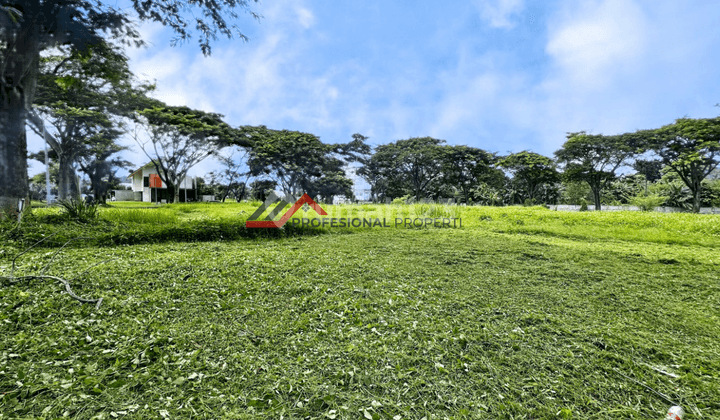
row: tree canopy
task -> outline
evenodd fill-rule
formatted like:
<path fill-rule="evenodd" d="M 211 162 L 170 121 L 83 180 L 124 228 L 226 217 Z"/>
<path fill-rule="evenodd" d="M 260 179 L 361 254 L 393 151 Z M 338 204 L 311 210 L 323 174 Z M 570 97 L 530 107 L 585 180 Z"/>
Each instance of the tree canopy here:
<path fill-rule="evenodd" d="M 134 135 L 134 139 L 152 163 L 161 179 L 167 186 L 172 201 L 178 201 L 180 184 L 191 168 L 224 146 L 231 143 L 239 136 L 238 132 L 222 120 L 223 115 L 180 107 L 166 106 L 146 109 L 137 112 L 139 122 Z"/>
<path fill-rule="evenodd" d="M 648 141 L 648 147 L 654 150 L 661 158 L 663 163 L 680 177 L 693 194 L 693 212 L 699 212 L 701 199 L 702 181 L 720 164 L 720 118 L 699 119 L 683 118 L 678 119 L 672 124 L 667 125 L 655 130 L 645 130 L 635 133 Z"/>
<path fill-rule="evenodd" d="M 365 143 L 365 137 L 355 134 L 351 143 L 323 144 L 317 136 L 302 132 L 285 130 L 277 131 L 272 130 L 262 141 L 256 141 L 250 150 L 250 158 L 248 162 L 252 176 L 271 175 L 275 178 L 286 195 L 297 196 L 306 193 L 312 196 L 321 196 L 327 201 L 332 201 L 332 197 L 337 195 L 352 196 L 352 182 L 345 176 L 344 167 L 347 163 L 362 159 L 370 149 Z"/>
<path fill-rule="evenodd" d="M 533 201 L 538 195 L 542 186 L 559 182 L 560 178 L 553 160 L 547 157 L 528 151 L 524 151 L 515 153 L 501 159 L 498 164 L 513 175 L 515 183 L 519 186 L 526 199 Z"/>
<path fill-rule="evenodd" d="M 603 188 L 616 177 L 616 172 L 619 167 L 626 163 L 635 150 L 623 135 L 607 136 L 599 134 L 594 135 L 584 132 L 568 133 L 567 140 L 560 149 L 555 152 L 555 156 L 564 167 L 563 176 L 570 181 L 587 181 L 593 193 L 596 211 L 601 209 L 601 193 Z"/>
<path fill-rule="evenodd" d="M 84 169 L 105 167 L 103 162 L 87 162 L 88 157 L 107 159 L 106 151 L 115 149 L 112 154 L 124 149 L 115 142 L 124 132 L 124 117 L 128 117 L 135 108 L 143 108 L 159 102 L 147 97 L 147 93 L 154 89 L 154 85 L 138 83 L 129 69 L 128 60 L 120 48 L 109 43 L 101 42 L 80 52 L 61 47 L 56 54 L 41 57 L 37 91 L 33 108 L 49 122 L 50 132 L 45 132 L 45 138 L 59 162 L 59 195 L 62 200 L 79 194 L 74 165 L 83 159 Z M 39 135 L 43 136 L 43 121 L 38 118 L 30 127 Z M 99 154 L 99 147 L 105 150 Z"/>
<path fill-rule="evenodd" d="M 130 10 L 115 8 L 115 2 L 95 0 L 0 0 L 0 128 L 0 176 L 4 181 L 0 186 L 0 206 L 14 210 L 18 208 L 18 199 L 28 197 L 28 187 L 26 168 L 27 144 L 25 130 L 26 115 L 35 98 L 41 52 L 49 48 L 65 46 L 74 51 L 85 51 L 89 45 L 99 45 L 109 37 L 125 44 L 142 45 L 143 41 L 130 18 Z M 194 21 L 195 31 L 199 33 L 199 45 L 205 56 L 211 53 L 210 42 L 220 34 L 232 38 L 234 34 L 244 40 L 248 39 L 232 21 L 238 17 L 237 10 L 247 11 L 255 18 L 261 17 L 248 7 L 258 0 L 220 0 L 216 1 L 178 0 L 133 0 L 133 8 L 140 20 L 153 20 L 171 28 L 177 35 L 173 42 L 189 40 L 193 32 L 188 26 L 190 18 Z"/>

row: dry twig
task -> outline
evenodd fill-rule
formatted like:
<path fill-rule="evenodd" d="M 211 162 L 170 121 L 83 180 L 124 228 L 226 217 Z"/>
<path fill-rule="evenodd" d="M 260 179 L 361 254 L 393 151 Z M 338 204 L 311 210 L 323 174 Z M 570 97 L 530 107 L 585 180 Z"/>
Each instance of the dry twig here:
<path fill-rule="evenodd" d="M 86 299 L 81 297 L 74 293 L 68 281 L 62 277 L 44 274 L 45 272 L 58 254 L 72 241 L 80 239 L 90 239 L 88 238 L 76 238 L 69 240 L 58 250 L 53 254 L 50 260 L 41 271 L 39 275 L 15 276 L 16 262 L 18 258 L 46 240 L 54 236 L 54 234 L 50 236 L 42 239 L 20 253 L 13 258 L 10 276 L 0 276 L 0 279 L 9 281 L 10 284 L 15 284 L 23 281 L 27 281 L 35 279 L 48 279 L 57 281 L 63 284 L 68 295 L 72 298 L 82 303 L 95 304 L 95 308 L 98 310 L 102 302 L 103 298 L 93 299 Z M 87 270 L 75 278 L 77 278 L 87 273 L 89 269 L 112 260 L 106 260 L 92 266 Z"/>

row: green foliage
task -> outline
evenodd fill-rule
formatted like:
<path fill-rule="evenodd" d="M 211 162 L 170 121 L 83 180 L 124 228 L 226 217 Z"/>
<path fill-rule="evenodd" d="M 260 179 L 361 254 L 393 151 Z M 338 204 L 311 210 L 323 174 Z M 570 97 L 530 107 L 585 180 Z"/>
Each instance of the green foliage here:
<path fill-rule="evenodd" d="M 579 211 L 584 212 L 588 211 L 588 201 L 584 198 L 583 198 L 579 200 L 579 202 L 580 206 Z"/>
<path fill-rule="evenodd" d="M 631 199 L 631 204 L 639 207 L 641 211 L 654 211 L 656 207 L 663 205 L 667 198 L 662 196 L 656 195 L 639 195 Z"/>
<path fill-rule="evenodd" d="M 345 162 L 356 160 L 370 149 L 366 144 L 363 136 L 356 134 L 353 141 L 346 144 L 323 144 L 316 135 L 294 131 L 283 130 L 281 131 L 271 130 L 263 142 L 256 142 L 249 153 L 248 165 L 253 176 L 273 175 L 277 179 L 284 193 L 299 195 L 306 193 L 312 197 L 321 197 L 327 202 L 332 202 L 334 196 L 341 195 L 352 198 L 352 181 L 346 177 L 344 170 Z"/>
<path fill-rule="evenodd" d="M 487 180 L 491 175 L 491 166 L 496 160 L 494 155 L 481 149 L 465 146 L 446 146 L 446 154 L 444 155 L 443 182 L 446 185 L 458 190 L 461 194 L 462 201 L 466 203 L 472 200 L 472 190 L 478 183 Z"/>
<path fill-rule="evenodd" d="M 250 184 L 251 190 L 250 194 L 253 199 L 260 203 L 264 202 L 267 198 L 274 190 L 277 186 L 277 182 L 273 180 L 261 179 L 257 179 Z"/>
<path fill-rule="evenodd" d="M 61 209 L 63 214 L 69 218 L 80 223 L 92 223 L 97 219 L 98 213 L 98 206 L 95 204 L 87 204 L 84 200 L 75 198 L 59 200 L 58 199 L 57 204 Z"/>
<path fill-rule="evenodd" d="M 639 131 L 636 136 L 644 138 L 647 143 L 662 159 L 663 164 L 678 175 L 691 192 L 693 196 L 692 208 L 694 212 L 698 212 L 701 205 L 701 197 L 702 181 L 720 164 L 720 118 L 696 119 L 683 118 L 675 120 L 675 123 L 664 126 L 656 130 Z"/>
<path fill-rule="evenodd" d="M 568 181 L 586 181 L 592 190 L 596 210 L 600 210 L 602 192 L 615 177 L 616 170 L 628 160 L 636 150 L 625 136 L 617 136 L 591 135 L 584 132 L 568 133 L 567 140 L 555 154 L 560 164 L 564 167 L 563 178 Z"/>
<path fill-rule="evenodd" d="M 639 174 L 643 175 L 648 182 L 654 182 L 660 179 L 662 175 L 661 171 L 663 167 L 663 163 L 661 161 L 653 160 L 646 160 L 638 159 L 634 161 L 632 166 Z"/>
<path fill-rule="evenodd" d="M 407 204 L 411 197 L 409 196 L 411 195 L 405 195 L 401 197 L 397 197 L 392 200 L 392 204 L 395 205 L 403 205 Z"/>
<path fill-rule="evenodd" d="M 542 190 L 549 186 L 553 186 L 560 181 L 560 176 L 552 159 L 529 151 L 524 151 L 512 154 L 500 160 L 498 165 L 513 174 L 513 183 L 520 193 L 518 198 L 522 196 L 521 202 L 528 198 L 532 199 L 542 195 Z M 515 203 L 516 197 L 512 197 L 511 203 Z"/>
<path fill-rule="evenodd" d="M 177 223 L 179 219 L 177 212 L 171 209 L 160 208 L 154 209 L 129 209 L 113 209 L 100 212 L 100 217 L 108 221 L 117 223 L 140 224 L 170 224 Z"/>
<path fill-rule="evenodd" d="M 624 176 L 615 179 L 608 183 L 601 193 L 601 203 L 609 205 L 622 205 L 631 203 L 632 198 L 645 193 L 645 187 L 646 183 L 643 175 L 637 174 L 636 175 Z"/>
<path fill-rule="evenodd" d="M 398 197 L 408 193 L 418 199 L 428 197 L 432 184 L 437 182 L 443 174 L 444 165 L 447 165 L 446 157 L 451 150 L 444 145 L 446 141 L 428 137 L 401 140 L 376 147 L 375 152 L 359 172 L 373 187 L 375 194 L 382 196 Z M 460 166 L 467 167 L 469 158 L 457 158 L 455 165 L 456 169 Z"/>
<path fill-rule="evenodd" d="M 570 181 L 566 181 L 562 183 L 561 190 L 561 201 L 563 204 L 576 205 L 580 205 L 582 200 L 587 201 L 591 194 L 591 190 L 589 186 L 586 182 Z"/>
<path fill-rule="evenodd" d="M 492 206 L 498 206 L 503 204 L 503 200 L 502 195 L 500 190 L 489 185 L 485 183 L 479 183 L 472 191 L 472 195 L 474 199 L 477 203 L 481 205 Z"/>
<path fill-rule="evenodd" d="M 659 182 L 651 185 L 649 188 L 650 193 L 659 196 L 665 197 L 664 206 L 679 208 L 686 210 L 691 210 L 693 199 L 691 191 L 683 183 L 678 180 L 676 181 L 669 180 L 665 182 Z"/>

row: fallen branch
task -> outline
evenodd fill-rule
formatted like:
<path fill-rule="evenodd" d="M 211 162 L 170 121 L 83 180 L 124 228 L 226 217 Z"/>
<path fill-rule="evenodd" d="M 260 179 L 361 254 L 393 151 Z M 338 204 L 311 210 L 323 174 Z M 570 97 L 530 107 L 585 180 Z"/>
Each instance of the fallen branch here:
<path fill-rule="evenodd" d="M 71 242 L 76 240 L 85 239 L 91 239 L 93 238 L 81 237 L 77 237 L 79 238 L 74 238 L 67 241 L 53 254 L 50 260 L 42 270 L 40 274 L 44 274 L 47 269 L 51 264 L 56 256 Z"/>
<path fill-rule="evenodd" d="M 53 237 L 58 233 L 55 233 L 38 241 L 25 250 L 14 257 L 12 261 L 11 276 L 14 276 L 14 271 L 16 266 L 15 263 L 18 258 L 32 249 L 36 246 L 48 239 L 49 239 Z"/>
<path fill-rule="evenodd" d="M 60 277 L 49 275 L 42 275 L 33 275 L 17 277 L 0 277 L 2 279 L 9 280 L 11 284 L 18 283 L 22 281 L 26 281 L 36 279 L 50 279 L 55 280 L 61 283 L 65 286 L 66 291 L 70 297 L 82 303 L 86 303 L 90 304 L 95 303 L 97 310 L 102 302 L 103 298 L 95 299 L 87 299 L 80 297 L 73 292 L 70 285 L 68 281 Z"/>
<path fill-rule="evenodd" d="M 75 238 L 67 241 L 51 256 L 50 261 L 46 264 L 38 275 L 15 276 L 16 262 L 17 259 L 44 241 L 54 236 L 54 234 L 40 240 L 17 255 L 13 258 L 10 276 L 0 276 L 1 280 L 9 281 L 10 284 L 15 284 L 23 281 L 27 281 L 35 279 L 41 279 L 46 280 L 48 279 L 57 281 L 63 284 L 68 295 L 72 298 L 82 303 L 95 304 L 95 308 L 98 310 L 102 302 L 103 298 L 93 299 L 86 299 L 81 297 L 74 293 L 68 281 L 62 277 L 44 274 L 52 263 L 57 255 L 72 241 L 82 239 L 91 239 L 89 238 Z M 112 260 L 106 260 L 92 266 L 75 278 L 82 276 L 95 266 L 105 263 Z"/>

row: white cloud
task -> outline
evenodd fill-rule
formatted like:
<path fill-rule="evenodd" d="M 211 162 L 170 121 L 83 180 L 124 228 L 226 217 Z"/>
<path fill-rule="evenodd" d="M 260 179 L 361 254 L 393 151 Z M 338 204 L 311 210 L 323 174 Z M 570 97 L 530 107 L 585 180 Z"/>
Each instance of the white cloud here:
<path fill-rule="evenodd" d="M 586 1 L 580 9 L 574 9 L 549 28 L 549 40 L 545 52 L 556 61 L 559 69 L 576 82 L 588 85 L 602 85 L 610 82 L 613 76 L 636 67 L 636 63 L 640 60 L 647 45 L 648 25 L 641 9 L 630 0 L 605 0 L 600 3 Z"/>
<path fill-rule="evenodd" d="M 480 3 L 481 13 L 482 17 L 488 21 L 492 27 L 509 29 L 513 27 L 514 23 L 511 18 L 522 11 L 524 7 L 524 0 L 482 0 Z"/>
<path fill-rule="evenodd" d="M 296 11 L 298 18 L 299 22 L 306 30 L 315 24 L 315 18 L 312 12 L 308 9 L 301 7 L 297 7 Z"/>

